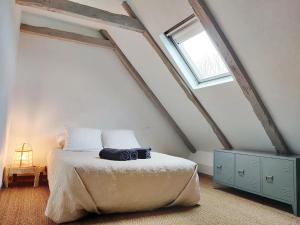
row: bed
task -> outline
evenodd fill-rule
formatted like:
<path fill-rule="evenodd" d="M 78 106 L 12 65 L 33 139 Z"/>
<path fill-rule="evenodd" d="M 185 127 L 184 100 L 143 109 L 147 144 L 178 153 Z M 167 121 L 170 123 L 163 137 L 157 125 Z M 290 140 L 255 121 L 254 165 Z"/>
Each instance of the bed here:
<path fill-rule="evenodd" d="M 200 195 L 199 183 L 197 171 L 197 164 L 188 160 L 155 152 L 152 152 L 152 159 L 143 159 L 128 161 L 115 161 L 100 159 L 97 151 L 71 151 L 53 150 L 48 157 L 48 177 L 50 193 L 45 213 L 47 217 L 51 218 L 54 222 L 59 223 L 74 221 L 90 213 L 104 214 L 109 213 L 132 212 L 157 209 L 158 208 L 176 206 L 193 206 L 199 203 Z"/>

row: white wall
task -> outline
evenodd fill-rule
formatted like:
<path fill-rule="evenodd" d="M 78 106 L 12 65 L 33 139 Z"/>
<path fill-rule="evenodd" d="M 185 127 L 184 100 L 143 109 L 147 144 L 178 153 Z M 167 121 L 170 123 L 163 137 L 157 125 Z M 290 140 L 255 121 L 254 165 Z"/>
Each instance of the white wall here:
<path fill-rule="evenodd" d="M 6 141 L 8 126 L 8 112 L 11 89 L 14 79 L 15 75 L 16 59 L 16 52 L 18 33 L 19 15 L 19 11 L 15 7 L 14 1 L 2 0 L 0 3 L 0 181 L 2 181 L 3 167 L 3 160 L 5 156 Z M 3 184 L 0 182 L 0 186 Z"/>
<path fill-rule="evenodd" d="M 139 140 L 143 146 L 151 146 L 154 150 L 184 157 L 188 156 L 188 150 L 160 113 L 153 105 L 139 88 L 111 49 L 84 45 L 27 34 L 21 33 L 19 45 L 19 53 L 16 84 L 13 91 L 13 99 L 11 111 L 11 123 L 9 143 L 10 153 L 8 161 L 12 160 L 12 150 L 23 142 L 28 142 L 32 144 L 35 164 L 44 164 L 48 152 L 55 148 L 56 144 L 55 137 L 66 126 L 83 127 L 120 128 L 132 129 L 136 131 Z"/>

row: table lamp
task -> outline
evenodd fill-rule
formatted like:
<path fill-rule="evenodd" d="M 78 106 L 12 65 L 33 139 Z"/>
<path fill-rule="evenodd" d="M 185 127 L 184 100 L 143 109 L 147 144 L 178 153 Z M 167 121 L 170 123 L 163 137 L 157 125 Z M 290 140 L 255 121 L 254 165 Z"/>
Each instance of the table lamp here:
<path fill-rule="evenodd" d="M 15 148 L 14 161 L 14 165 L 17 167 L 31 167 L 32 165 L 32 147 L 31 145 L 27 143 L 23 143 L 21 146 L 16 149 Z"/>

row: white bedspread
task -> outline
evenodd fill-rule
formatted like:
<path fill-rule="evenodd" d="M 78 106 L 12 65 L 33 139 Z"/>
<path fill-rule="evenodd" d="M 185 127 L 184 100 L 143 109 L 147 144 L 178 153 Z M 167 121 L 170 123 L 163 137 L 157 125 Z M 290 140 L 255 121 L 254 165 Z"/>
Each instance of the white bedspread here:
<path fill-rule="evenodd" d="M 45 214 L 55 222 L 60 223 L 72 221 L 84 216 L 89 212 L 101 214 L 102 213 L 130 212 L 148 210 L 176 205 L 187 206 L 191 206 L 195 205 L 199 202 L 200 196 L 199 182 L 197 172 L 197 164 L 188 160 L 159 153 L 152 152 L 152 159 L 142 159 L 131 161 L 113 161 L 100 159 L 97 152 L 76 152 L 56 150 L 48 156 L 48 177 L 50 193 Z"/>

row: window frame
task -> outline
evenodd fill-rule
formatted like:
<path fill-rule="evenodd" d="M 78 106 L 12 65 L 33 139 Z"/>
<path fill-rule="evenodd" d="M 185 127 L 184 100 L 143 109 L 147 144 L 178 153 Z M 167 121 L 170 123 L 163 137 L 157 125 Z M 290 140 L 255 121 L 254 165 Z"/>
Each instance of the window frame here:
<path fill-rule="evenodd" d="M 216 47 L 215 48 L 219 55 L 222 59 L 224 63 L 227 67 L 228 68 L 228 72 L 202 79 L 199 79 L 199 76 L 196 74 L 199 74 L 198 70 L 192 61 L 192 60 L 189 55 L 184 49 L 179 46 L 180 44 L 175 40 L 173 36 L 178 33 L 190 28 L 193 24 L 198 23 L 200 29 L 196 28 L 196 31 L 191 30 L 190 31 L 193 34 L 187 35 L 185 34 L 183 35 L 188 37 L 184 39 L 186 40 L 206 30 L 201 26 L 201 24 L 196 18 L 192 17 L 193 18 L 190 18 L 186 21 L 178 26 L 176 26 L 173 28 L 164 33 L 165 36 L 168 40 L 173 46 L 176 50 L 180 56 L 182 60 L 190 71 L 193 77 L 193 78 L 198 86 L 210 82 L 218 81 L 218 85 L 220 83 L 219 81 L 223 79 L 227 81 L 228 80 L 233 80 L 233 76 L 229 69 L 227 64 L 223 58 L 223 56 L 221 55 Z M 200 31 L 198 33 L 197 30 L 198 30 Z M 213 44 L 214 44 L 212 40 L 211 40 Z M 189 31 L 186 31 L 188 33 Z"/>

